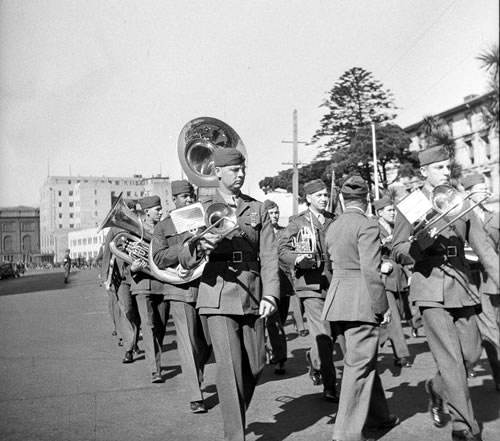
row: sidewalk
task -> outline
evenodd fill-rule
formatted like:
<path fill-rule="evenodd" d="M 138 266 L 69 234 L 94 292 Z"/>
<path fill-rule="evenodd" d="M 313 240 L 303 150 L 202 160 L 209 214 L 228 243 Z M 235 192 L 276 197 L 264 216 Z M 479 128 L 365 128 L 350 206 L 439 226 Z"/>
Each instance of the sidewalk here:
<path fill-rule="evenodd" d="M 163 355 L 164 384 L 151 384 L 143 356 L 131 365 L 122 365 L 123 351 L 111 335 L 111 324 L 107 308 L 107 295 L 97 282 L 97 270 L 88 270 L 72 274 L 69 284 L 64 285 L 62 271 L 41 274 L 29 273 L 19 279 L 0 281 L 0 330 L 3 340 L 0 362 L 0 441 L 7 441 L 116 441 L 140 440 L 153 441 L 213 441 L 222 439 L 222 423 L 215 385 L 215 363 L 207 365 L 204 392 L 209 410 L 207 414 L 192 414 L 183 393 L 174 329 L 170 320 Z M 304 355 L 310 339 L 298 337 L 289 323 L 289 359 L 284 376 L 275 376 L 272 365 L 266 368 L 247 415 L 247 441 L 330 441 L 337 406 L 322 400 L 322 388 L 313 386 L 307 375 Z M 434 364 L 424 338 L 409 339 L 410 351 L 415 356 L 414 367 L 401 370 L 394 367 L 391 351 L 387 346 L 381 352 L 379 369 L 392 412 L 398 414 L 402 421 L 401 425 L 378 438 L 385 441 L 417 440 L 450 441 L 451 427 L 439 429 L 432 426 L 428 415 L 424 381 L 434 373 Z M 500 394 L 496 393 L 486 360 L 483 355 L 478 377 L 470 381 L 472 399 L 478 420 L 484 425 L 484 440 L 500 440 Z"/>

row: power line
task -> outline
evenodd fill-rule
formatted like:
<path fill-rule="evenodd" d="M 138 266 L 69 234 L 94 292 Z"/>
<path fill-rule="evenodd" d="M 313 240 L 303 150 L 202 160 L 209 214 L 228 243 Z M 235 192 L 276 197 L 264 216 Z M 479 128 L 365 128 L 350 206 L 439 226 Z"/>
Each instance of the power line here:
<path fill-rule="evenodd" d="M 426 28 L 424 30 L 410 46 L 388 69 L 382 76 L 386 77 L 393 69 L 416 45 L 434 25 L 447 13 L 456 2 L 458 0 L 453 0 L 437 18 Z"/>

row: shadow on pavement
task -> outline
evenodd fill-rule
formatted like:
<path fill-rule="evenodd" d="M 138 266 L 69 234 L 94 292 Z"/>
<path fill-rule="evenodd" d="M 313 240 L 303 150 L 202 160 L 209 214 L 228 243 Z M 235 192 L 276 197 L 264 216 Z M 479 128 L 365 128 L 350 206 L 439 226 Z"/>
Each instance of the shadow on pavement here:
<path fill-rule="evenodd" d="M 281 411 L 275 415 L 275 421 L 269 422 L 255 422 L 248 425 L 247 433 L 254 433 L 258 436 L 257 441 L 271 441 L 282 440 L 295 433 L 299 433 L 310 427 L 315 425 L 318 421 L 325 417 L 330 417 L 328 424 L 333 424 L 334 420 L 332 414 L 336 412 L 337 406 L 319 399 L 317 394 L 310 394 L 298 397 L 282 396 L 276 398 L 276 400 L 283 403 L 280 405 Z"/>
<path fill-rule="evenodd" d="M 56 290 L 71 289 L 77 281 L 76 274 L 72 274 L 70 277 L 69 283 L 65 284 L 63 271 L 59 272 L 54 272 L 38 274 L 34 273 L 28 274 L 16 279 L 8 279 L 0 280 L 0 295 L 7 295 L 31 293 L 38 292 Z M 96 281 L 90 281 L 86 283 L 96 284 Z"/>

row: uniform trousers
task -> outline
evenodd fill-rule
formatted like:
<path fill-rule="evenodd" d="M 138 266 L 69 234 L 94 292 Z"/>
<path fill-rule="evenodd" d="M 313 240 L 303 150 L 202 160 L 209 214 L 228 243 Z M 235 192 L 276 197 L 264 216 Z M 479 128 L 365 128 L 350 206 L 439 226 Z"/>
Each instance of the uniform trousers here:
<path fill-rule="evenodd" d="M 161 356 L 163 340 L 165 335 L 166 323 L 168 319 L 167 312 L 167 304 L 163 299 L 163 295 L 153 294 L 137 294 L 136 298 L 141 320 L 143 343 L 145 353 L 146 363 L 152 373 L 161 373 Z"/>
<path fill-rule="evenodd" d="M 277 310 L 273 314 L 266 318 L 266 327 L 271 348 L 273 361 L 278 362 L 284 362 L 287 358 L 287 348 L 286 335 L 284 330 L 284 326 L 287 318 L 290 301 L 290 296 L 283 296 L 279 301 Z"/>
<path fill-rule="evenodd" d="M 256 315 L 208 315 L 208 326 L 212 342 L 217 367 L 216 382 L 222 415 L 224 431 L 224 440 L 229 441 L 245 441 L 246 411 L 250 403 L 259 378 L 265 365 L 264 320 Z"/>
<path fill-rule="evenodd" d="M 427 339 L 432 354 L 437 367 L 437 372 L 433 380 L 433 388 L 447 403 L 451 417 L 453 430 L 470 429 L 474 434 L 479 433 L 479 427 L 474 417 L 467 380 L 465 361 L 470 362 L 479 358 L 482 349 L 476 319 L 475 308 L 472 306 L 460 308 L 439 308 L 435 307 L 421 308 L 421 312 Z"/>
<path fill-rule="evenodd" d="M 200 317 L 196 310 L 194 302 L 192 303 L 170 300 L 170 306 L 176 331 L 178 350 L 186 393 L 187 401 L 203 401 L 203 396 L 200 387 L 203 381 L 203 375 L 204 367 L 211 354 L 211 343 L 208 337 L 208 326 L 206 316 Z"/>
<path fill-rule="evenodd" d="M 117 293 L 113 285 L 110 290 L 106 290 L 108 297 L 108 309 L 110 316 L 113 328 L 113 332 L 117 333 L 122 338 L 120 326 L 121 317 L 121 313 L 118 301 Z"/>
<path fill-rule="evenodd" d="M 119 322 L 120 328 L 120 333 L 124 343 L 125 352 L 132 351 L 137 344 L 139 335 L 140 323 L 140 318 L 137 304 L 136 297 L 131 294 L 130 288 L 130 284 L 125 283 L 121 283 L 118 290 L 118 303 L 120 310 L 120 318 Z"/>
<path fill-rule="evenodd" d="M 397 298 L 398 294 L 388 290 L 386 291 L 389 307 L 392 313 L 391 318 L 391 322 L 385 327 L 381 328 L 380 333 L 380 343 L 381 347 L 387 340 L 390 340 L 392 345 L 393 351 L 396 359 L 399 359 L 403 357 L 409 357 L 410 355 L 402 327 L 400 311 Z"/>
<path fill-rule="evenodd" d="M 482 340 L 482 344 L 485 349 L 492 371 L 493 378 L 496 384 L 500 386 L 500 295 L 491 295 L 483 293 L 481 297 L 482 312 L 477 317 L 478 324 Z"/>
<path fill-rule="evenodd" d="M 339 405 L 332 438 L 344 441 L 359 441 L 364 439 L 362 432 L 365 425 L 376 426 L 388 420 L 390 415 L 381 381 L 376 369 L 379 337 L 379 326 L 371 323 L 355 322 L 335 322 L 336 326 L 342 331 L 345 337 L 346 351 L 344 355 L 344 366 Z"/>
<path fill-rule="evenodd" d="M 313 368 L 318 369 L 321 373 L 324 389 L 331 390 L 336 389 L 336 373 L 333 360 L 334 337 L 332 334 L 332 328 L 330 322 L 321 319 L 322 312 L 324 307 L 325 299 L 316 297 L 302 297 L 301 300 L 303 304 L 309 329 L 313 342 L 310 352 L 310 356 Z"/>

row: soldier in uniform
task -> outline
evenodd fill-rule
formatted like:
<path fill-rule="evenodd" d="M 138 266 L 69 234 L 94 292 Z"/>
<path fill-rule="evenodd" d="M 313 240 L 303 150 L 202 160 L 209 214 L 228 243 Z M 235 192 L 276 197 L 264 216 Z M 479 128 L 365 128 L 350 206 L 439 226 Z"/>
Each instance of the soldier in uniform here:
<path fill-rule="evenodd" d="M 412 275 L 410 297 L 420 309 L 428 342 L 437 367 L 437 374 L 425 384 L 430 397 L 430 415 L 435 426 L 442 427 L 447 423 L 443 400 L 447 401 L 452 423 L 452 440 L 457 441 L 481 440 L 480 430 L 474 416 L 467 381 L 467 376 L 464 361 L 478 359 L 481 350 L 476 315 L 479 299 L 477 291 L 473 284 L 471 272 L 464 253 L 464 243 L 468 242 L 493 280 L 498 284 L 498 255 L 487 242 L 487 238 L 479 220 L 473 212 L 469 212 L 437 235 L 437 228 L 447 225 L 446 217 L 438 221 L 433 227 L 418 232 L 399 211 L 396 217 L 393 244 L 393 258 L 398 262 L 411 256 L 415 262 Z M 450 158 L 447 149 L 440 145 L 419 152 L 420 170 L 425 179 L 422 191 L 429 200 L 435 187 L 450 182 Z"/>
<path fill-rule="evenodd" d="M 261 203 L 241 192 L 246 173 L 245 158 L 238 149 L 220 148 L 215 150 L 214 157 L 215 172 L 219 182 L 218 190 L 203 202 L 206 207 L 214 203 L 223 203 L 232 208 L 239 230 L 228 235 L 209 232 L 196 240 L 186 242 L 179 254 L 179 261 L 183 267 L 189 269 L 195 267 L 204 256 L 209 257 L 200 281 L 197 305 L 200 315 L 206 315 L 217 366 L 216 384 L 221 407 L 224 430 L 224 439 L 228 441 L 241 441 L 245 439 L 246 411 L 250 403 L 258 380 L 265 365 L 264 319 L 275 311 L 279 295 L 278 252 L 273 230 L 267 213 Z"/>
<path fill-rule="evenodd" d="M 152 383 L 162 383 L 163 379 L 161 373 L 161 359 L 162 347 L 168 315 L 167 305 L 163 297 L 163 284 L 149 275 L 140 270 L 146 268 L 147 264 L 143 259 L 137 259 L 130 265 L 131 279 L 131 292 L 136 298 L 141 321 L 144 351 L 147 365 L 150 370 Z M 161 199 L 157 196 L 146 196 L 139 200 L 138 202 L 142 211 L 142 221 L 145 228 L 150 234 L 153 234 L 154 227 L 160 220 L 162 213 Z"/>
<path fill-rule="evenodd" d="M 276 363 L 275 372 L 278 376 L 285 373 L 284 365 L 287 359 L 287 347 L 286 336 L 284 328 L 288 314 L 290 302 L 290 296 L 294 294 L 291 271 L 287 265 L 280 261 L 279 264 L 280 290 L 280 299 L 278 304 L 278 308 L 271 316 L 266 319 L 266 327 L 269 339 L 270 349 L 270 363 Z M 285 228 L 279 225 L 280 212 L 278 205 L 273 201 L 267 199 L 264 203 L 264 209 L 268 212 L 275 235 L 278 242 L 284 232 Z"/>
<path fill-rule="evenodd" d="M 309 366 L 309 374 L 315 386 L 323 383 L 323 395 L 328 401 L 339 402 L 336 387 L 336 374 L 333 359 L 333 351 L 334 343 L 332 329 L 329 323 L 320 318 L 329 283 L 329 276 L 328 267 L 325 263 L 325 233 L 334 220 L 334 215 L 325 210 L 328 204 L 328 194 L 325 183 L 318 179 L 304 184 L 304 191 L 308 208 L 303 212 L 291 217 L 285 233 L 280 240 L 279 247 L 280 259 L 290 267 L 294 269 L 294 289 L 303 304 L 308 325 L 313 341 L 313 345 L 306 355 Z M 312 242 L 316 244 L 316 249 L 308 253 L 299 252 L 300 242 L 300 233 L 306 232 L 302 237 L 309 235 L 315 238 Z"/>
<path fill-rule="evenodd" d="M 195 308 L 198 295 L 199 279 L 183 284 L 175 284 L 164 283 L 164 299 L 169 302 L 176 330 L 178 349 L 187 397 L 190 403 L 190 410 L 194 413 L 205 413 L 206 409 L 201 389 L 204 367 L 211 354 L 211 347 L 206 316 L 200 316 Z M 152 248 L 154 263 L 161 269 L 178 266 L 179 262 L 178 257 L 179 251 L 188 233 L 178 234 L 170 216 L 167 216 L 155 226 Z M 171 182 L 172 197 L 176 208 L 181 208 L 195 202 L 195 196 L 193 187 L 188 181 L 181 180 Z"/>
<path fill-rule="evenodd" d="M 391 312 L 391 322 L 385 327 L 381 329 L 380 344 L 382 347 L 386 340 L 390 340 L 394 354 L 394 362 L 395 366 L 404 367 L 411 367 L 412 363 L 409 359 L 410 354 L 403 331 L 401 321 L 401 316 L 404 310 L 403 292 L 408 286 L 406 274 L 403 270 L 401 265 L 395 262 L 391 259 L 392 235 L 394 225 L 395 213 L 395 208 L 393 202 L 388 196 L 381 197 L 381 199 L 374 201 L 373 205 L 377 216 L 380 232 L 382 259 L 381 271 Z"/>
<path fill-rule="evenodd" d="M 70 251 L 71 250 L 67 249 L 63 258 L 64 278 L 64 283 L 68 283 L 71 267 L 71 262 Z"/>
<path fill-rule="evenodd" d="M 484 347 L 491 367 L 496 390 L 500 392 L 500 290 L 493 280 L 484 269 L 480 263 L 476 263 L 472 265 L 478 265 L 478 278 L 481 300 L 482 312 L 478 316 L 478 324 Z M 479 218 L 487 235 L 490 245 L 496 250 L 497 254 L 500 252 L 500 222 L 499 213 L 491 211 L 485 207 L 481 202 L 474 210 L 476 214 Z M 462 179 L 462 185 L 466 193 L 470 195 L 472 203 L 479 203 L 481 199 L 488 190 L 484 175 L 476 173 L 467 176 Z"/>
<path fill-rule="evenodd" d="M 377 222 L 366 215 L 368 187 L 365 181 L 359 176 L 353 176 L 342 185 L 341 189 L 346 209 L 331 226 L 326 235 L 326 252 L 333 268 L 332 279 L 321 318 L 333 322 L 344 334 L 345 340 L 344 369 L 341 388 L 339 405 L 333 433 L 333 440 L 358 441 L 364 440 L 363 430 L 389 429 L 398 424 L 400 419 L 390 414 L 381 381 L 376 369 L 380 326 L 387 325 L 390 321 L 391 314 L 380 272 L 381 260 L 379 229 Z"/>

